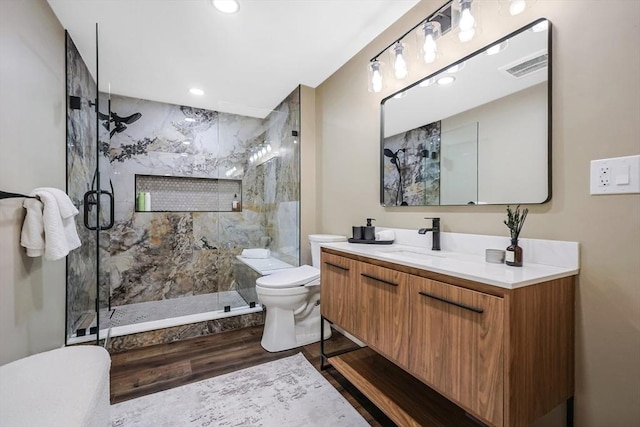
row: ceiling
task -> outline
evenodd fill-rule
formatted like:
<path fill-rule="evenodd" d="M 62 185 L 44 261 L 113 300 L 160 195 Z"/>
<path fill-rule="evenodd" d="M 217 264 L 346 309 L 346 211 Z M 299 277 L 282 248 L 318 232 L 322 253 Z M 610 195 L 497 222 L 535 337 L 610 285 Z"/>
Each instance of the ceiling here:
<path fill-rule="evenodd" d="M 299 84 L 315 88 L 418 2 L 418 0 L 240 0 L 240 12 L 228 16 L 217 11 L 208 0 L 47 0 L 52 9 L 71 37 L 95 78 L 96 22 L 98 26 L 99 73 L 100 89 L 115 94 L 250 116 L 263 117 L 274 108 Z M 199 97 L 188 93 L 191 87 L 201 88 L 206 93 Z M 366 91 L 366 81 L 363 77 L 361 84 Z"/>

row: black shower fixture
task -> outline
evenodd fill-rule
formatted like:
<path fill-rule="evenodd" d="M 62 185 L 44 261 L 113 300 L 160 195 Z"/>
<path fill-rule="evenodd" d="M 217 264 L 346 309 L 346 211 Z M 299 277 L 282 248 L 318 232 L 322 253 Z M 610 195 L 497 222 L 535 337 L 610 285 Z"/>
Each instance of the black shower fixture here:
<path fill-rule="evenodd" d="M 115 133 L 120 133 L 127 129 L 127 124 L 131 124 L 140 119 L 142 113 L 135 113 L 130 115 L 126 117 L 120 117 L 117 113 L 111 112 L 110 115 L 103 113 L 98 111 L 98 115 L 99 119 L 103 121 L 102 125 L 105 129 L 110 130 L 110 138 L 112 138 Z M 111 129 L 110 123 L 114 123 L 114 127 Z"/>
<path fill-rule="evenodd" d="M 83 98 L 81 97 L 70 95 L 69 98 L 69 108 L 73 110 L 79 110 L 82 108 L 82 104 Z M 85 100 L 89 103 L 87 104 L 91 107 L 93 107 L 97 104 L 95 102 L 90 100 Z"/>

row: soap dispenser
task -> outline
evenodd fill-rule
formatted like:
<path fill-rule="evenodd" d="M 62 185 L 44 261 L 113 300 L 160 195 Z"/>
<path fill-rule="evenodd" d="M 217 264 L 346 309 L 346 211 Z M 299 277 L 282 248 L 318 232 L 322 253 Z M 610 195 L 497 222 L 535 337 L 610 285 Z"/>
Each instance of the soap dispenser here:
<path fill-rule="evenodd" d="M 371 222 L 376 220 L 371 218 L 367 218 L 366 221 L 366 225 L 363 229 L 363 234 L 364 240 L 375 240 L 375 227 L 371 225 L 373 224 Z"/>

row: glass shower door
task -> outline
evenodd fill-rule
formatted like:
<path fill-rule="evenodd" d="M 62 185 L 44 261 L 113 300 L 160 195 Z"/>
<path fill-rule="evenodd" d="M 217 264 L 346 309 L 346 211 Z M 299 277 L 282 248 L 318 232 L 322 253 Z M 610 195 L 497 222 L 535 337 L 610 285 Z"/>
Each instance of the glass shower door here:
<path fill-rule="evenodd" d="M 101 263 L 101 247 L 100 242 L 101 232 L 111 226 L 113 217 L 112 212 L 113 201 L 112 194 L 104 185 L 108 180 L 101 179 L 105 165 L 104 159 L 105 135 L 108 135 L 108 120 L 106 128 L 100 118 L 105 115 L 105 107 L 108 115 L 108 99 L 99 94 L 98 68 L 98 33 L 96 24 L 95 66 L 93 73 L 68 33 L 66 35 L 67 136 L 67 193 L 80 212 L 76 217 L 76 227 L 82 244 L 80 248 L 70 252 L 67 258 L 66 321 L 66 344 L 94 341 L 98 343 L 102 337 L 99 332 L 105 322 L 101 317 L 108 305 L 108 295 L 104 290 L 105 277 Z"/>

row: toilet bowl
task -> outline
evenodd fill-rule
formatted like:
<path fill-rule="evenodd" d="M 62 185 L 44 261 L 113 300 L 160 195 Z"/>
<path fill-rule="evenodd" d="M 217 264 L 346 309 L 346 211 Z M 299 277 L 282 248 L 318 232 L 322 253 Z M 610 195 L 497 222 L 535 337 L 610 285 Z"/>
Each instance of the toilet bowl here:
<path fill-rule="evenodd" d="M 266 315 L 264 329 L 261 344 L 264 349 L 270 352 L 282 351 L 312 343 L 320 340 L 320 258 L 320 243 L 346 241 L 346 237 L 333 235 L 316 235 L 309 235 L 311 247 L 313 266 L 305 265 L 258 278 L 256 282 L 256 291 L 259 301 L 266 309 Z M 330 329 L 327 324 L 325 328 L 325 339 L 330 336 Z"/>

